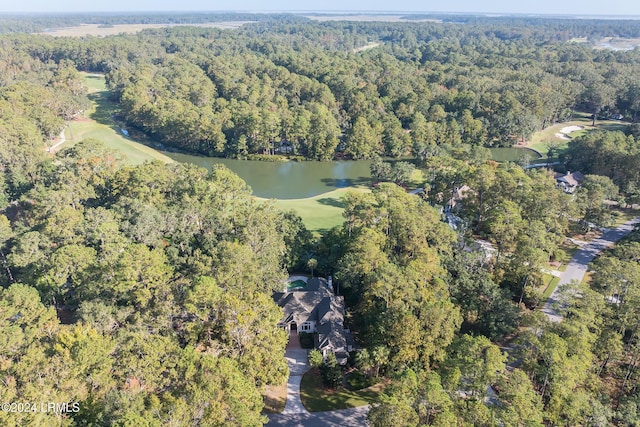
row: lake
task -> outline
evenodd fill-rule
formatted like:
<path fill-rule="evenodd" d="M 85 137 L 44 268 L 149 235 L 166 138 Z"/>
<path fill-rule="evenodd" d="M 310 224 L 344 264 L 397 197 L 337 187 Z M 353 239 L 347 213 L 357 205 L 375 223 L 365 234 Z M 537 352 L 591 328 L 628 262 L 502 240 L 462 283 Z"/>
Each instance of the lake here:
<path fill-rule="evenodd" d="M 326 162 L 312 161 L 278 161 L 274 162 L 230 159 L 207 157 L 178 153 L 162 152 L 177 162 L 192 163 L 210 170 L 214 164 L 223 164 L 242 178 L 252 189 L 255 196 L 264 198 L 287 199 L 295 199 L 311 197 L 341 188 L 359 185 L 370 185 L 372 181 L 370 177 L 370 167 L 371 161 L 366 160 L 356 161 L 330 161 Z M 512 161 L 518 161 L 524 153 L 529 153 L 531 160 L 540 157 L 535 151 L 521 148 L 491 148 L 492 159 L 499 162 Z"/>
<path fill-rule="evenodd" d="M 210 169 L 216 164 L 223 164 L 242 178 L 252 189 L 254 195 L 263 198 L 294 199 L 311 197 L 337 189 L 358 185 L 367 185 L 371 184 L 370 173 L 370 161 L 335 161 L 321 162 L 317 161 L 287 162 L 276 162 L 241 160 L 205 157 L 178 153 L 162 152 L 178 162 L 190 163 Z"/>
<path fill-rule="evenodd" d="M 370 170 L 371 161 L 342 161 L 320 162 L 315 161 L 293 162 L 274 162 L 239 160 L 207 157 L 168 152 L 161 152 L 165 155 L 178 162 L 192 163 L 210 169 L 215 164 L 223 164 L 242 178 L 252 189 L 254 195 L 262 198 L 291 199 L 308 198 L 341 188 L 359 185 L 371 185 Z M 96 110 L 104 109 L 107 97 L 104 75 L 85 73 L 86 83 L 93 94 L 103 94 L 105 101 L 102 105 L 96 102 Z M 111 147 L 129 152 L 131 144 L 138 145 L 148 151 L 148 146 L 140 144 L 128 135 L 128 131 L 121 129 L 121 133 L 125 134 L 126 139 L 119 134 L 106 139 Z M 492 148 L 492 158 L 497 161 L 517 161 L 522 155 L 522 149 L 514 148 Z M 103 112 L 111 124 L 111 109 Z M 162 145 L 159 142 L 149 141 L 150 146 Z M 149 157 L 146 152 L 141 161 Z M 105 135 L 98 135 L 99 140 Z"/>

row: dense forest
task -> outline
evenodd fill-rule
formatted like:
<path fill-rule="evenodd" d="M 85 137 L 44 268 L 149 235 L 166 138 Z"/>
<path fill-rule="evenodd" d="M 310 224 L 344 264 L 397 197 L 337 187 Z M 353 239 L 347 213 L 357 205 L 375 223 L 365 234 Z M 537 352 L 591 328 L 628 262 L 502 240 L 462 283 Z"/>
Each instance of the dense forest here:
<path fill-rule="evenodd" d="M 80 110 L 85 102 L 83 85 L 71 63 L 45 63 L 24 57 L 21 62 L 24 71 L 0 89 L 2 120 L 2 214 L 0 218 L 3 291 L 0 300 L 2 401 L 80 402 L 80 409 L 73 420 L 54 413 L 0 413 L 1 425 L 230 425 L 262 425 L 260 385 L 284 381 L 287 366 L 281 354 L 287 336 L 273 327 L 280 313 L 270 299 L 271 291 L 286 278 L 285 261 L 290 242 L 300 231 L 298 221 L 253 200 L 247 185 L 226 169 L 207 171 L 184 165 L 147 164 L 140 167 L 124 167 L 117 154 L 108 150 L 98 141 L 86 140 L 52 158 L 46 154 L 44 142 L 58 132 L 72 105 Z M 62 100 L 74 101 L 65 108 L 54 108 Z"/>
<path fill-rule="evenodd" d="M 288 273 L 312 268 L 317 274 L 332 275 L 346 301 L 348 320 L 362 350 L 353 355 L 353 367 L 372 380 L 384 376 L 388 385 L 367 416 L 371 426 L 608 426 L 632 426 L 640 424 L 639 361 L 640 238 L 636 233 L 595 261 L 592 281 L 567 287 L 562 322 L 550 323 L 539 311 L 544 270 L 550 261 L 567 260 L 563 244 L 571 226 L 610 225 L 613 216 L 609 201 L 639 203 L 638 132 L 593 132 L 572 140 L 559 166 L 585 172 L 583 185 L 573 196 L 558 189 L 551 171 L 489 161 L 484 147 L 507 146 L 582 109 L 598 116 L 618 112 L 634 118 L 638 108 L 640 50 L 611 53 L 568 41 L 575 36 L 636 35 L 628 22 L 465 18 L 456 23 L 312 23 L 293 17 L 260 18 L 238 30 L 171 28 L 103 38 L 56 38 L 21 33 L 0 36 L 0 377 L 2 402 L 79 402 L 79 410 L 64 414 L 45 412 L 0 412 L 0 425 L 83 426 L 258 426 L 266 422 L 261 395 L 264 386 L 284 383 L 286 333 L 275 327 L 282 314 L 270 296 L 285 283 Z M 256 201 L 245 183 L 223 166 L 209 171 L 185 164 L 147 163 L 133 167 L 98 140 L 86 140 L 50 155 L 45 146 L 70 120 L 84 113 L 89 102 L 79 70 L 104 72 L 124 122 L 180 150 L 230 157 L 291 155 L 330 160 L 338 152 L 353 158 L 412 156 L 427 180 L 425 195 L 414 195 L 392 182 L 382 182 L 369 192 L 351 193 L 344 198 L 344 224 L 318 237 L 309 233 L 296 213 L 279 211 L 270 201 Z M 465 250 L 474 238 L 485 238 L 495 246 L 494 255 Z M 441 206 L 448 206 L 464 225 L 454 230 L 443 220 Z M 463 187 L 468 189 L 454 206 L 453 194 Z M 378 160 L 373 172 L 383 176 L 385 168 Z"/>
<path fill-rule="evenodd" d="M 509 20 L 471 20 L 467 23 L 323 23 L 299 22 L 302 18 L 273 17 L 231 32 L 213 29 L 180 28 L 149 30 L 138 34 L 104 38 L 71 39 L 15 35 L 4 40 L 44 62 L 69 59 L 81 70 L 105 72 L 125 121 L 176 149 L 210 155 L 241 158 L 257 154 L 292 154 L 320 160 L 333 158 L 337 152 L 352 158 L 371 158 L 375 156 L 428 156 L 437 145 L 460 142 L 484 146 L 509 146 L 539 130 L 570 117 L 574 107 L 605 117 L 615 112 L 634 117 L 638 109 L 638 69 L 640 61 L 637 52 L 616 52 L 592 49 L 591 44 L 570 43 L 570 36 L 586 36 L 592 33 L 631 33 L 628 24 L 590 21 L 576 29 L 577 21 L 533 21 L 516 28 Z"/>

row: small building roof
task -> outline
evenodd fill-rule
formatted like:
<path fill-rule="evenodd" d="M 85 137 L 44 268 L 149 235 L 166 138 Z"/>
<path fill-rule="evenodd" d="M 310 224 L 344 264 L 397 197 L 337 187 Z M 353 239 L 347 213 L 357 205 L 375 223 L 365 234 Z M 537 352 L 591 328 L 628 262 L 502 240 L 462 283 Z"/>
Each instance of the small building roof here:
<path fill-rule="evenodd" d="M 570 186 L 575 187 L 579 186 L 584 180 L 584 175 L 580 172 L 568 172 L 565 174 L 560 173 L 555 175 L 556 181 L 566 184 Z"/>

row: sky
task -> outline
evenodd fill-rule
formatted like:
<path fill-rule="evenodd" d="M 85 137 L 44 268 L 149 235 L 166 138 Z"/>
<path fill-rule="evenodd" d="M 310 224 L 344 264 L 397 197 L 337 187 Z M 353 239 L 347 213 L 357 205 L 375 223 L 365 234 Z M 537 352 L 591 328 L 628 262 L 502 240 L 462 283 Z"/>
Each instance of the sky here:
<path fill-rule="evenodd" d="M 136 11 L 391 11 L 497 13 L 556 14 L 583 15 L 640 15 L 640 2 L 636 0 L 619 0 L 612 2 L 589 0 L 540 0 L 530 1 L 508 0 L 349 0 L 325 0 L 321 1 L 299 0 L 115 0 L 99 1 L 77 0 L 0 0 L 0 13 L 23 12 L 103 12 Z"/>

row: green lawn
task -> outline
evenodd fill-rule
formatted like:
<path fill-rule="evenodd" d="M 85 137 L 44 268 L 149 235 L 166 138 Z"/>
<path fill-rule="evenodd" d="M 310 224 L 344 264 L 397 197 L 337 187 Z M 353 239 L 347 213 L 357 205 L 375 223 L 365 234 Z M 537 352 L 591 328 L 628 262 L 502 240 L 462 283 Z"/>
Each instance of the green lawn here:
<path fill-rule="evenodd" d="M 170 158 L 142 144 L 130 140 L 119 134 L 112 128 L 106 125 L 93 121 L 89 122 L 81 121 L 74 121 L 69 124 L 65 131 L 67 141 L 60 148 L 68 147 L 87 138 L 94 138 L 100 140 L 107 146 L 122 153 L 128 163 L 135 164 L 139 164 L 146 161 L 159 160 L 168 163 L 174 162 Z"/>
<path fill-rule="evenodd" d="M 95 73 L 88 73 L 81 73 L 85 78 L 85 83 L 88 89 L 89 94 L 97 92 L 101 92 L 106 91 L 106 83 L 104 75 Z"/>
<path fill-rule="evenodd" d="M 601 129 L 613 131 L 625 131 L 629 124 L 623 122 L 612 120 L 596 120 L 596 127 L 592 127 L 592 121 L 587 113 L 581 113 L 575 112 L 574 120 L 567 122 L 559 123 L 537 132 L 532 135 L 527 146 L 536 150 L 546 157 L 550 144 L 555 145 L 556 149 L 561 151 L 567 148 L 569 141 L 555 136 L 562 128 L 572 126 L 580 126 L 585 129 L 573 132 L 568 135 L 573 138 L 583 135 L 592 130 Z"/>
<path fill-rule="evenodd" d="M 328 390 L 324 388 L 320 374 L 317 369 L 313 369 L 304 374 L 301 383 L 301 400 L 306 409 L 311 412 L 318 412 L 335 410 L 352 408 L 366 405 L 377 401 L 384 388 L 383 382 L 358 391 L 352 391 L 342 388 L 335 390 Z"/>
<path fill-rule="evenodd" d="M 87 138 L 94 138 L 100 140 L 107 146 L 122 153 L 128 163 L 139 164 L 147 161 L 158 160 L 169 163 L 174 161 L 170 158 L 143 144 L 138 143 L 123 136 L 120 130 L 120 126 L 111 118 L 116 109 L 116 105 L 108 100 L 105 83 L 103 75 L 83 73 L 92 105 L 90 109 L 85 112 L 86 120 L 69 121 L 69 125 L 65 130 L 66 141 L 59 149 L 71 146 Z"/>
<path fill-rule="evenodd" d="M 276 206 L 284 210 L 293 210 L 301 217 L 304 224 L 310 231 L 318 233 L 323 233 L 336 226 L 341 225 L 344 221 L 342 214 L 344 210 L 344 205 L 342 198 L 348 191 L 365 192 L 371 191 L 366 187 L 353 187 L 339 189 L 308 198 L 298 199 L 278 199 L 274 200 Z"/>
<path fill-rule="evenodd" d="M 583 278 L 581 283 L 584 285 L 588 285 L 590 284 L 593 273 L 593 271 L 589 270 L 588 269 Z"/>
<path fill-rule="evenodd" d="M 413 172 L 411 176 L 411 178 L 408 184 L 409 188 L 414 189 L 420 188 L 424 186 L 426 181 L 428 181 L 428 179 L 426 175 L 425 177 L 425 172 L 421 169 L 416 168 Z"/>
<path fill-rule="evenodd" d="M 542 301 L 546 303 L 546 301 L 557 286 L 560 280 L 560 278 L 555 276 L 551 276 L 551 280 L 546 283 L 548 283 L 546 288 L 543 293 L 542 297 Z"/>
<path fill-rule="evenodd" d="M 636 209 L 631 209 L 613 208 L 614 212 L 613 211 L 614 223 L 613 227 L 617 227 L 623 224 L 640 215 L 640 210 Z"/>
<path fill-rule="evenodd" d="M 582 120 L 577 120 L 568 122 L 556 124 L 533 134 L 527 146 L 541 153 L 546 158 L 550 145 L 553 144 L 556 148 L 556 149 L 561 151 L 566 149 L 569 141 L 558 137 L 555 134 L 565 127 L 572 126 L 585 126 L 586 122 Z M 571 134 L 570 136 L 573 137 L 578 134 L 579 131 Z"/>
<path fill-rule="evenodd" d="M 560 266 L 556 268 L 552 267 L 549 267 L 557 271 L 562 272 L 566 271 L 566 269 L 573 255 L 570 255 L 568 259 L 566 261 L 562 262 Z M 577 249 L 576 250 L 577 252 Z"/>

